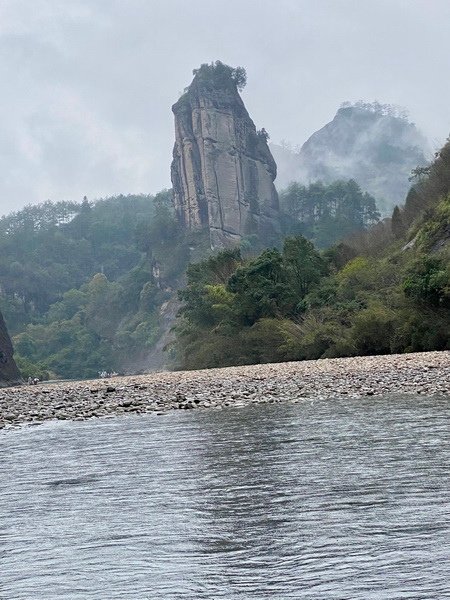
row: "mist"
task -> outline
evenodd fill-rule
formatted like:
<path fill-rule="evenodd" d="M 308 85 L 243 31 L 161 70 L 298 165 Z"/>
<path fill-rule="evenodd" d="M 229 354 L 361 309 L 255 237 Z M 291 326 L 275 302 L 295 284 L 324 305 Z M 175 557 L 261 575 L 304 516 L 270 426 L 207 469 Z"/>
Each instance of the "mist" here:
<path fill-rule="evenodd" d="M 266 127 L 274 143 L 286 140 L 296 147 L 332 119 L 342 101 L 375 100 L 407 107 L 411 119 L 437 149 L 449 133 L 450 84 L 447 75 L 450 40 L 447 32 L 450 13 L 450 5 L 445 0 L 387 0 L 375 2 L 340 0 L 323 0 L 313 3 L 306 0 L 229 0 L 226 4 L 204 0 L 159 2 L 140 0 L 65 0 L 0 0 L 0 65 L 2 80 L 0 146 L 0 215 L 44 200 L 79 200 L 86 195 L 91 199 L 121 193 L 153 193 L 170 185 L 170 165 L 174 134 L 171 107 L 192 77 L 192 70 L 202 63 L 218 59 L 233 66 L 242 65 L 247 69 L 248 83 L 242 97 L 257 127 Z"/>

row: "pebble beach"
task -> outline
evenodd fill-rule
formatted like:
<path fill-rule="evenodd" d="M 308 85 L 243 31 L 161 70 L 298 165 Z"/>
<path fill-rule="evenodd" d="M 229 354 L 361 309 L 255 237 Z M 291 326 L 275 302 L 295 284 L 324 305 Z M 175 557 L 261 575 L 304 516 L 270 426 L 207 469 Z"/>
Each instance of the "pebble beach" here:
<path fill-rule="evenodd" d="M 82 420 L 131 414 L 154 413 L 161 415 L 172 410 L 213 409 L 267 403 L 296 403 L 305 398 L 330 399 L 345 396 L 349 397 L 376 396 L 391 394 L 408 394 L 441 395 L 450 394 L 450 351 L 345 358 L 232 367 L 197 371 L 155 372 L 143 375 L 125 376 L 104 379 L 43 383 L 0 389 L 0 428 L 29 424 L 38 424 L 51 420 Z"/>

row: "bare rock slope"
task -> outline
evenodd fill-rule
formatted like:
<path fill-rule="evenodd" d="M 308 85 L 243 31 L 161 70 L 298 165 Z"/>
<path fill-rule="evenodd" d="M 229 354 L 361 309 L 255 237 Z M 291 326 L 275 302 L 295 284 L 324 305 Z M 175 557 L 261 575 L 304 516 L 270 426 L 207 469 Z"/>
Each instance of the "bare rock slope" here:
<path fill-rule="evenodd" d="M 174 193 L 174 204 L 181 223 L 187 230 L 209 227 L 212 248 L 232 247 L 247 235 L 256 235 L 266 243 L 277 232 L 279 203 L 277 193 L 273 183 L 276 176 L 276 165 L 267 144 L 267 136 L 264 130 L 257 132 L 240 96 L 230 68 L 221 64 L 217 65 L 203 65 L 197 72 L 190 86 L 174 106 L 176 140 L 174 148 L 171 175 Z"/>
<path fill-rule="evenodd" d="M 13 351 L 12 344 L 3 318 L 0 312 L 0 387 L 3 387 L 17 384 L 21 382 L 21 376 L 15 363 L 13 357 Z"/>

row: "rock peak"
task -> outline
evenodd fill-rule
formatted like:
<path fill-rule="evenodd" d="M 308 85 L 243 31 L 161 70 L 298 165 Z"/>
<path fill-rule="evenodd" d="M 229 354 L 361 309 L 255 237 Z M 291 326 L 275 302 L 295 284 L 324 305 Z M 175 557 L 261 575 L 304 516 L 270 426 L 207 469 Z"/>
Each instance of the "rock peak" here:
<path fill-rule="evenodd" d="M 172 108 L 175 118 L 175 132 L 176 136 L 171 171 L 175 208 L 182 225 L 188 229 L 209 228 L 212 249 L 236 245 L 245 235 L 257 235 L 262 242 L 268 242 L 277 234 L 279 205 L 278 196 L 273 183 L 276 176 L 276 165 L 267 144 L 268 137 L 264 129 L 258 132 L 246 109 L 238 90 L 245 85 L 245 71 L 239 67 L 235 69 L 218 61 L 210 65 L 203 65 L 195 71 L 192 83 Z"/>

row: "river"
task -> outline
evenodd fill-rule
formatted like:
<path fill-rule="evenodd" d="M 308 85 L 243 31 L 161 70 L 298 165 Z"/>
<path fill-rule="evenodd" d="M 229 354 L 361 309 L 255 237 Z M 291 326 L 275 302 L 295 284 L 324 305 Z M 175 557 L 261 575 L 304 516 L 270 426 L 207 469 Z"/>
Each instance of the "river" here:
<path fill-rule="evenodd" d="M 297 404 L 264 405 L 218 410 L 173 411 L 166 414 L 99 419 L 80 422 L 50 422 L 40 426 L 0 431 L 0 600 L 216 600 L 317 599 L 350 600 L 437 599 L 450 598 L 450 397 L 397 396 L 392 397 L 322 401 L 304 400 Z"/>

